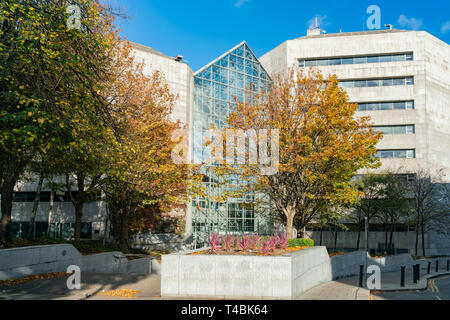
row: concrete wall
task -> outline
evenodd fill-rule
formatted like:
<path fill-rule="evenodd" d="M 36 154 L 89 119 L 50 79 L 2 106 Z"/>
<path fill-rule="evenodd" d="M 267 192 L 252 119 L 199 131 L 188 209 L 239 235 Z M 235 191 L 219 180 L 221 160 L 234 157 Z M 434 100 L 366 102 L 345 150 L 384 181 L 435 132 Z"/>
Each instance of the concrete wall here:
<path fill-rule="evenodd" d="M 188 255 L 191 251 L 167 255 L 163 255 L 162 264 L 161 295 L 167 297 L 181 296 L 186 297 L 202 297 L 235 298 L 242 297 L 288 299 L 294 298 L 310 288 L 324 282 L 331 280 L 331 272 L 328 255 L 325 247 L 314 247 L 283 256 L 260 256 Z"/>
<path fill-rule="evenodd" d="M 407 269 L 412 269 L 412 267 L 415 262 L 410 254 L 402 254 L 377 258 L 372 258 L 364 251 L 355 251 L 347 254 L 331 257 L 330 261 L 331 263 L 331 271 L 333 280 L 347 277 L 359 275 L 360 269 L 360 265 L 365 265 L 367 260 L 368 265 L 374 265 L 379 266 L 382 273 L 388 272 L 399 271 L 401 266 L 406 266 Z"/>
<path fill-rule="evenodd" d="M 155 259 L 144 258 L 128 261 L 125 255 L 120 252 L 110 252 L 86 256 L 82 256 L 75 247 L 69 244 L 62 244 L 58 245 L 39 246 L 7 249 L 0 250 L 0 280 L 19 278 L 31 275 L 53 272 L 66 272 L 68 266 L 73 265 L 79 266 L 82 272 L 113 273 L 126 273 L 149 274 L 153 271 L 157 274 L 160 273 L 160 267 Z"/>
<path fill-rule="evenodd" d="M 356 251 L 347 254 L 336 256 L 330 258 L 331 267 L 331 271 L 333 280 L 353 276 L 359 274 L 360 270 L 360 265 L 365 264 L 366 252 L 364 251 Z"/>
<path fill-rule="evenodd" d="M 147 233 L 143 234 L 136 234 L 132 240 L 131 246 L 136 249 L 153 250 L 159 250 L 182 251 L 186 250 L 191 248 L 186 242 L 186 239 L 182 235 L 172 234 L 154 234 Z"/>

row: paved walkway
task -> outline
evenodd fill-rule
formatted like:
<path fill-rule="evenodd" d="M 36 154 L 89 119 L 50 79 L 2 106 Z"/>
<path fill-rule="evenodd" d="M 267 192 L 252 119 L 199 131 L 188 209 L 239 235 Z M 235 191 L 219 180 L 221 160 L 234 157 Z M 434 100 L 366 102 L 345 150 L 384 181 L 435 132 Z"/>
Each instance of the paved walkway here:
<path fill-rule="evenodd" d="M 90 300 L 118 300 L 127 298 L 103 296 L 104 291 L 122 289 L 140 290 L 136 297 L 138 299 L 160 299 L 160 276 L 154 275 L 147 276 L 139 275 L 106 274 L 86 273 L 82 273 L 81 282 L 81 290 L 68 290 L 66 284 L 67 278 L 66 276 L 45 280 L 39 280 L 21 284 L 10 288 L 6 287 L 0 289 L 0 300 L 79 300 L 83 299 Z"/>
<path fill-rule="evenodd" d="M 359 277 L 350 277 L 352 278 L 347 278 L 333 281 L 322 284 L 311 289 L 302 294 L 297 300 L 370 300 L 370 291 L 365 288 L 358 288 Z"/>

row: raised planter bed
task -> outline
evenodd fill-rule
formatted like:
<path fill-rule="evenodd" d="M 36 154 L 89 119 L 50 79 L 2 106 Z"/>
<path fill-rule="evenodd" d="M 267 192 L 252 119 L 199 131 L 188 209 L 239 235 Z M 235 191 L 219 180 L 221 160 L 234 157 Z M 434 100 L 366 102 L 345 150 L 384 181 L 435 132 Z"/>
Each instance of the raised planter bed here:
<path fill-rule="evenodd" d="M 297 297 L 307 290 L 321 283 L 331 281 L 331 270 L 329 257 L 325 247 L 312 247 L 280 256 L 213 255 L 191 254 L 204 251 L 204 249 L 176 253 L 162 256 L 161 285 L 161 296 L 166 297 L 188 297 L 229 298 L 255 298 L 278 299 L 292 299 Z"/>

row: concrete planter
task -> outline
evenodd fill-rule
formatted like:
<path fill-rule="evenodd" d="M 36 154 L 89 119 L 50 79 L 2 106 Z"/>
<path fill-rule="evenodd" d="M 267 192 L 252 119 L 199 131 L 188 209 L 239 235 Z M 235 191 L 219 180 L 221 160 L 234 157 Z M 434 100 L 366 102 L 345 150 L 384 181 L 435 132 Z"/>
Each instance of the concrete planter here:
<path fill-rule="evenodd" d="M 325 247 L 315 247 L 281 256 L 263 256 L 211 255 L 187 255 L 196 251 L 187 251 L 162 256 L 161 296 L 166 297 L 178 297 L 241 298 L 294 299 L 307 290 L 321 283 L 331 281 L 331 268 L 328 254 Z"/>

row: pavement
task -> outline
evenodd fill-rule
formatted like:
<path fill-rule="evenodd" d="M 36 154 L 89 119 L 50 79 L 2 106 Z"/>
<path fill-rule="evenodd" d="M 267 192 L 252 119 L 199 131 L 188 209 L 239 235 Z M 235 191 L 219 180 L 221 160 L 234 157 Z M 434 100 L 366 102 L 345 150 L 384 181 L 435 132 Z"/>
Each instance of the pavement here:
<path fill-rule="evenodd" d="M 127 299 L 156 300 L 163 299 L 160 295 L 160 275 L 109 274 L 87 273 L 82 273 L 81 282 L 81 290 L 68 290 L 66 282 L 68 278 L 64 276 L 45 280 L 39 280 L 20 284 L 13 287 L 6 287 L 0 288 L 0 300 L 120 300 Z M 331 281 L 312 288 L 301 295 L 295 300 L 450 300 L 450 274 L 443 270 L 437 273 L 432 271 L 428 276 L 426 269 L 421 269 L 421 277 L 417 284 L 413 283 L 411 270 L 406 271 L 405 287 L 400 287 L 400 272 L 381 273 L 381 290 L 372 291 L 358 287 L 359 276 Z M 117 297 L 104 295 L 110 290 L 122 290 L 124 289 L 140 291 L 134 297 L 122 296 Z M 204 298 L 200 300 L 208 300 Z"/>
<path fill-rule="evenodd" d="M 450 300 L 450 275 L 442 275 L 437 278 L 433 278 L 428 280 L 428 285 L 427 289 L 423 290 L 393 291 L 373 292 L 373 300 Z"/>
<path fill-rule="evenodd" d="M 370 290 L 363 288 L 358 288 L 359 277 L 352 277 L 343 279 L 331 281 L 312 288 L 301 295 L 297 300 L 370 300 Z"/>
<path fill-rule="evenodd" d="M 105 296 L 104 293 L 110 290 L 127 289 L 141 291 L 136 294 L 136 299 L 160 299 L 160 276 L 156 275 L 108 274 L 87 273 L 85 272 L 81 274 L 81 290 L 69 290 L 67 287 L 67 277 L 63 276 L 46 280 L 38 280 L 17 285 L 13 287 L 6 287 L 0 288 L 0 300 L 113 300 L 130 299 L 125 297 L 117 297 Z"/>

